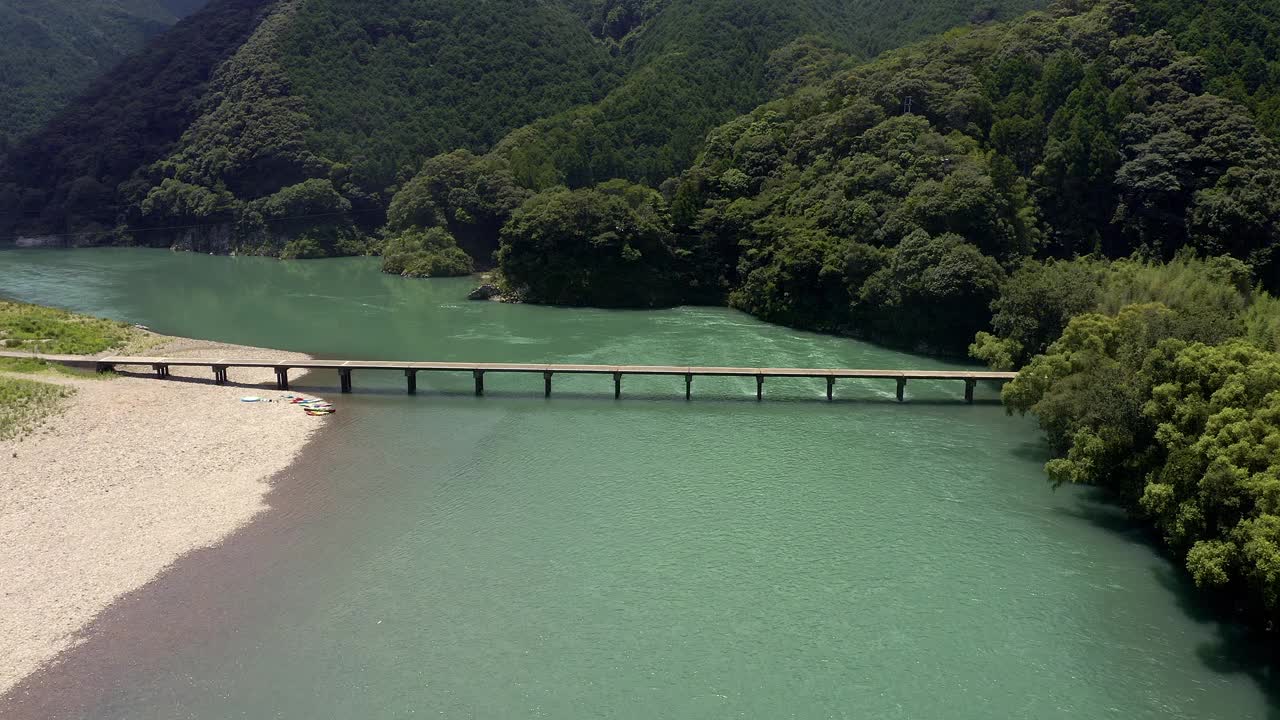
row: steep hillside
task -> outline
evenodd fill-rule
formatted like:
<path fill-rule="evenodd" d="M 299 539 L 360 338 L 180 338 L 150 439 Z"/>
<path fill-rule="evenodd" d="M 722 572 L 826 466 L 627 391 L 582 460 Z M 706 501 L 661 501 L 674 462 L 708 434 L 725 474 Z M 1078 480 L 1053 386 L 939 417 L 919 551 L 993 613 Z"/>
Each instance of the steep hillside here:
<path fill-rule="evenodd" d="M 503 233 L 502 267 L 513 290 L 532 300 L 596 303 L 590 271 L 579 273 L 580 285 L 549 294 L 525 253 L 542 264 L 610 268 L 611 284 L 646 286 L 652 275 L 664 277 L 673 285 L 663 292 L 641 291 L 631 301 L 723 300 L 772 321 L 816 329 L 862 334 L 945 352 L 961 352 L 990 321 L 990 307 L 1009 269 L 1026 257 L 1129 256 L 1168 260 L 1183 250 L 1232 255 L 1272 289 L 1280 286 L 1276 247 L 1280 240 L 1280 153 L 1246 108 L 1207 90 L 1213 74 L 1197 57 L 1178 50 L 1172 35 L 1137 24 L 1135 6 L 1122 0 L 1061 4 L 1010 23 L 956 30 L 921 44 L 896 51 L 735 119 L 710 133 L 698 161 L 674 183 L 665 185 L 670 212 L 662 242 L 645 241 L 645 253 L 624 239 L 579 244 L 555 242 L 554 223 L 573 223 L 573 215 L 551 215 L 579 202 L 552 191 L 512 211 Z M 447 207 L 448 189 L 426 193 L 413 183 L 404 191 Z M 392 213 L 392 231 L 416 225 L 399 221 L 421 213 Z M 523 216 L 536 206 L 543 225 L 534 228 Z M 629 274 L 616 272 L 616 253 L 628 257 Z M 415 207 L 406 196 L 392 207 Z"/>
<path fill-rule="evenodd" d="M 204 4 L 204 0 L 83 0 L 79 3 L 60 0 L 0 0 L 0 154 L 20 137 L 35 131 L 95 79 L 146 42 Z"/>
<path fill-rule="evenodd" d="M 1253 110 L 1260 126 L 1274 138 L 1280 139 L 1280 5 L 1274 0 L 1238 0 L 1207 2 L 1203 0 L 1146 0 L 1137 4 L 1137 20 L 1146 31 L 1151 32 L 1162 29 L 1171 34 L 1180 48 L 1196 55 L 1205 63 L 1207 87 L 1211 92 L 1246 105 Z"/>
<path fill-rule="evenodd" d="M 19 149 L 7 170 L 0 168 L 0 200 L 17 198 L 24 210 L 8 234 L 76 233 L 77 242 L 128 241 L 209 249 L 310 255 L 358 250 L 365 245 L 355 239 L 381 224 L 390 195 L 431 156 L 461 148 L 478 154 L 490 151 L 513 164 L 521 186 L 539 188 L 560 182 L 581 185 L 617 176 L 657 183 L 690 164 L 707 129 L 777 93 L 829 75 L 856 54 L 874 52 L 899 39 L 1035 4 L 1036 0 L 1005 0 L 977 5 L 971 0 L 936 0 L 918 3 L 751 0 L 554 0 L 536 3 L 494 0 L 479 5 L 458 0 L 378 0 L 357 4 L 328 0 L 259 2 L 271 17 L 227 58 L 209 87 L 174 84 L 140 93 L 144 103 L 163 104 L 174 93 L 192 98 L 174 118 L 183 123 L 180 139 L 164 134 L 164 155 L 124 148 L 61 142 L 79 130 L 65 124 Z M 63 158 L 60 166 L 33 173 L 26 163 L 50 154 Z M 138 233 L 135 228 L 180 228 L 192 231 Z M 347 229 L 318 228 L 335 216 Z M 300 214 L 314 218 L 310 224 L 284 220 Z M 104 231 L 114 227 L 131 229 L 118 237 Z M 73 182 L 93 191 L 71 193 Z"/>
<path fill-rule="evenodd" d="M 145 51 L 127 59 L 99 80 L 41 130 L 16 146 L 0 161 L 0 235 L 58 233 L 85 233 L 64 239 L 91 240 L 112 229 L 125 206 L 119 186 L 139 170 L 162 157 L 196 117 L 213 71 L 249 37 L 272 0 L 217 0 L 156 39 Z"/>
<path fill-rule="evenodd" d="M 392 184 L 398 168 L 415 166 L 422 158 L 459 148 L 486 149 L 513 128 L 602 96 L 616 81 L 607 49 L 597 43 L 566 3 L 495 0 L 480 5 L 462 0 L 369 0 L 354 14 L 349 3 L 336 0 L 309 0 L 280 33 L 280 66 L 292 94 L 302 100 L 309 120 L 307 147 L 324 156 L 344 161 L 362 157 L 375 166 L 380 187 Z"/>
<path fill-rule="evenodd" d="M 462 0 L 382 0 L 354 5 L 334 0 L 220 0 L 156 43 L 132 64 L 151 64 L 168 57 L 182 30 L 206 37 L 217 35 L 216 53 L 201 54 L 198 71 L 157 84 L 104 81 L 48 129 L 16 150 L 0 173 L 0 202 L 7 196 L 22 206 L 11 234 L 74 233 L 77 243 L 109 240 L 111 227 L 220 226 L 204 232 L 132 234 L 124 240 L 159 244 L 188 243 L 223 251 L 255 244 L 264 252 L 279 252 L 289 239 L 331 219 L 381 222 L 382 192 L 426 158 L 458 144 L 481 149 L 517 125 L 597 98 L 615 82 L 609 49 L 594 38 L 569 3 L 494 0 L 482 12 Z M 103 147 L 100 137 L 132 136 L 134 121 L 98 104 L 119 106 L 128 100 L 161 107 L 177 104 L 164 129 L 143 139 Z M 282 213 L 292 216 L 303 206 L 322 218 L 303 227 L 276 223 Z M 86 193 L 71 192 L 76 184 L 92 188 L 94 202 L 81 202 Z M 358 250 L 323 242 L 326 252 Z"/>
<path fill-rule="evenodd" d="M 538 122 L 509 136 L 495 151 L 511 160 L 515 174 L 525 186 L 540 188 L 564 183 L 574 187 L 619 177 L 654 185 L 689 166 L 709 128 L 774 96 L 780 88 L 772 66 L 804 66 L 803 81 L 816 82 L 853 58 L 868 57 L 907 41 L 963 23 L 1011 16 L 1042 3 L 1031 0 L 1006 0 L 978 5 L 970 0 L 937 0 L 913 3 L 866 0 L 861 2 L 748 0 L 670 0 L 645 19 L 640 32 L 630 29 L 621 41 L 620 59 L 626 74 L 624 81 L 601 101 Z"/>
<path fill-rule="evenodd" d="M 625 77 L 604 99 L 513 131 L 488 156 L 465 173 L 451 175 L 473 191 L 456 195 L 447 177 L 432 177 L 440 165 L 432 163 L 395 198 L 387 230 L 401 233 L 426 216 L 442 224 L 484 263 L 498 242 L 496 230 L 510 214 L 488 196 L 514 198 L 519 192 L 560 186 L 581 187 L 612 179 L 628 179 L 654 187 L 690 165 L 710 128 L 768 98 L 823 79 L 852 64 L 855 56 L 876 53 L 897 42 L 972 20 L 983 22 L 1039 4 L 1035 2 L 974 3 L 958 0 L 912 3 L 749 0 L 670 0 L 627 30 L 617 45 Z M 477 180 L 485 178 L 486 192 L 475 192 Z M 454 155 L 443 165 L 452 166 L 460 161 Z M 614 2 L 614 10 L 632 5 Z"/>

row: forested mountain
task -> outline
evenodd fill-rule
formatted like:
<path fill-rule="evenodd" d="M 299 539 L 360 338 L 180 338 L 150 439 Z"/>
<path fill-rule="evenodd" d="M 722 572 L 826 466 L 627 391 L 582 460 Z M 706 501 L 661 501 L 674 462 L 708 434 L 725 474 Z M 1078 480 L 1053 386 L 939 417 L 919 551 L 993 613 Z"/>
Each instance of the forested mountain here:
<path fill-rule="evenodd" d="M 99 80 L 39 132 L 19 144 L 0 161 L 0 236 L 24 231 L 74 233 L 64 238 L 72 242 L 92 241 L 112 229 L 128 207 L 122 199 L 122 186 L 136 171 L 160 159 L 198 115 L 212 74 L 255 30 L 271 0 L 217 0 L 156 39 L 144 52 L 127 59 Z"/>
<path fill-rule="evenodd" d="M 374 0 L 362 3 L 356 15 L 349 2 L 339 0 L 307 0 L 279 32 L 279 65 L 293 95 L 301 100 L 309 123 L 307 146 L 318 154 L 341 162 L 364 157 L 373 184 L 364 187 L 375 191 L 394 183 L 397 169 L 415 167 L 423 158 L 459 148 L 478 149 L 490 147 L 510 129 L 604 95 L 618 81 L 608 49 L 589 34 L 578 15 L 565 3 L 494 0 L 480 4 L 459 0 Z"/>
<path fill-rule="evenodd" d="M 1132 3 L 1118 1 L 1063 3 L 1013 22 L 956 30 L 916 46 L 897 50 L 759 108 L 711 132 L 695 165 L 665 186 L 668 218 L 660 227 L 661 240 L 626 266 L 635 278 L 669 277 L 665 301 L 722 298 L 765 319 L 821 330 L 858 333 L 961 352 L 990 319 L 988 307 L 1009 271 L 1023 258 L 1072 258 L 1082 254 L 1167 260 L 1184 248 L 1235 256 L 1272 289 L 1280 285 L 1273 248 L 1278 238 L 1277 148 L 1246 107 L 1208 91 L 1219 77 L 1164 30 L 1150 31 Z M 521 271 L 516 259 L 529 251 L 548 265 L 614 265 L 606 247 L 624 252 L 629 243 L 581 245 L 538 242 L 527 250 L 518 207 L 505 231 L 503 254 L 508 283 L 532 299 L 592 303 L 603 284 L 582 273 L 579 287 L 546 291 L 544 275 Z M 419 188 L 411 183 L 392 207 L 406 206 Z M 1197 7 L 1198 23 L 1222 20 Z M 406 225 L 393 211 L 392 230 Z M 1266 104 L 1265 84 L 1253 96 Z"/>
<path fill-rule="evenodd" d="M 1196 55 L 1204 62 L 1208 91 L 1241 103 L 1251 108 L 1260 127 L 1274 138 L 1280 139 L 1280 7 L 1272 0 L 1146 0 L 1136 4 L 1138 25 L 1146 32 L 1162 30 L 1170 33 L 1180 48 Z"/>
<path fill-rule="evenodd" d="M 80 243 L 114 241 L 307 256 L 361 251 L 383 218 L 393 193 L 432 156 L 461 149 L 511 163 L 522 186 L 537 190 L 563 181 L 578 186 L 621 176 L 655 184 L 690 165 L 708 129 L 770 97 L 827 76 L 857 57 L 955 24 L 1018 12 L 1038 0 L 936 0 L 921 3 L 751 0 L 494 0 L 474 4 L 456 0 L 265 0 L 254 4 L 261 13 L 237 25 L 245 0 L 217 0 L 185 24 L 216 29 L 254 28 L 230 47 L 231 33 L 204 45 L 186 76 L 171 73 L 164 85 L 136 82 L 128 68 L 157 63 L 173 42 L 167 35 L 87 94 L 54 123 L 13 151 L 0 168 L 0 206 L 9 210 L 5 235 L 61 234 Z M 151 108 L 167 107 L 175 96 L 184 99 L 145 142 L 136 142 L 135 121 L 111 111 L 132 101 Z M 494 233 L 487 249 L 476 249 L 482 264 L 497 244 Z M 204 67 L 217 56 L 212 75 Z"/>
<path fill-rule="evenodd" d="M 0 0 L 0 155 L 20 137 L 38 129 L 79 92 L 129 54 L 138 50 L 149 40 L 201 6 L 204 0 Z"/>
<path fill-rule="evenodd" d="M 496 151 L 511 160 L 514 172 L 523 185 L 539 189 L 559 184 L 577 187 L 614 178 L 625 178 L 654 186 L 688 166 L 700 147 L 707 130 L 775 95 L 780 88 L 770 77 L 770 64 L 794 67 L 808 61 L 803 81 L 819 81 L 840 66 L 842 57 L 870 57 L 886 49 L 970 20 L 1009 16 L 1039 3 L 1009 0 L 977 6 L 969 0 L 833 2 L 829 0 L 671 0 L 631 42 L 623 60 L 628 78 L 602 101 L 539 122 L 510 136 Z"/>

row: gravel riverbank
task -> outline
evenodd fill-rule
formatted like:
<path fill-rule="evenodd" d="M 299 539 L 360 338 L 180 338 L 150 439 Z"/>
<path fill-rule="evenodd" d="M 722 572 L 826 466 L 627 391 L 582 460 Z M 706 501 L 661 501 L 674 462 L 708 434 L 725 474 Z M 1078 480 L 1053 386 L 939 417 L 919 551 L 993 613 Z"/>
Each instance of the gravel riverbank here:
<path fill-rule="evenodd" d="M 234 370 L 231 386 L 215 386 L 207 370 L 174 368 L 170 380 L 128 375 L 108 380 L 41 374 L 34 379 L 75 389 L 64 411 L 21 439 L 0 441 L 0 663 L 0 695 L 80 640 L 78 633 L 117 598 L 148 583 L 182 554 L 218 543 L 263 510 L 271 476 L 288 467 L 324 422 L 287 403 L 242 403 L 242 395 L 277 398 L 272 370 Z M 177 338 L 156 338 L 147 353 L 175 357 L 306 357 L 295 354 Z"/>

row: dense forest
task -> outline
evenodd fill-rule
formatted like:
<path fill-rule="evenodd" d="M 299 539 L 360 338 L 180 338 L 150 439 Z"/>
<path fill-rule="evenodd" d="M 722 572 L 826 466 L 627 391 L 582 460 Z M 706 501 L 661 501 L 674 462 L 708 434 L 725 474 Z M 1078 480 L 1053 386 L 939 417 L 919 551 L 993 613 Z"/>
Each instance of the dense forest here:
<path fill-rule="evenodd" d="M 542 190 L 563 182 L 580 187 L 620 176 L 654 185 L 689 166 L 709 129 L 764 100 L 834 73 L 857 57 L 967 21 L 1013 15 L 1040 0 L 940 0 L 928 3 L 745 0 L 554 0 L 536 3 L 496 0 L 480 6 L 455 0 L 379 0 L 357 4 L 328 0 L 217 0 L 99 82 L 51 124 L 0 159 L 0 236 L 48 236 L 71 244 L 128 243 L 304 257 L 376 250 L 384 241 L 372 232 L 385 222 L 392 196 L 434 156 L 460 149 L 506 161 L 524 189 Z M 138 116 L 162 126 L 140 138 Z M 169 65 L 162 81 L 136 71 Z M 488 265 L 497 235 L 475 261 Z M 180 52 L 183 30 L 194 36 L 189 53 Z"/>
<path fill-rule="evenodd" d="M 154 37 L 204 4 L 204 0 L 85 0 L 73 3 L 57 0 L 0 0 L 0 156 L 21 137 L 37 130 L 91 82 Z"/>
<path fill-rule="evenodd" d="M 509 136 L 495 151 L 511 160 L 513 171 L 524 185 L 537 189 L 563 184 L 576 188 L 619 177 L 655 186 L 689 165 L 710 128 L 770 98 L 788 86 L 824 79 L 851 57 L 870 57 L 883 50 L 969 20 L 1008 16 L 1041 3 L 1009 0 L 979 6 L 968 0 L 941 0 L 927 3 L 875 2 L 844 3 L 827 0 L 797 0 L 785 4 L 770 0 L 672 0 L 631 43 L 631 50 L 623 60 L 628 72 L 624 82 L 600 102 L 542 120 Z"/>
<path fill-rule="evenodd" d="M 768 319 L 821 330 L 865 333 L 945 352 L 961 351 L 987 322 L 994 290 L 1020 258 L 1126 257 L 1134 253 L 1166 261 L 1185 248 L 1238 257 L 1272 289 L 1280 279 L 1271 251 L 1276 239 L 1275 143 L 1260 131 L 1246 108 L 1206 91 L 1207 71 L 1199 59 L 1178 49 L 1169 34 L 1142 32 L 1128 2 L 1102 2 L 1075 9 L 1064 6 L 1008 24 L 955 32 L 921 45 L 889 53 L 828 82 L 769 104 L 711 133 L 699 161 L 670 190 L 674 250 L 698 257 L 696 284 L 723 287 L 734 305 Z"/>
<path fill-rule="evenodd" d="M 158 38 L 144 51 L 125 60 L 97 81 L 39 132 L 19 143 L 0 161 L 0 235 L 66 233 L 61 239 L 77 244 L 108 237 L 131 209 L 122 199 L 134 192 L 135 172 L 161 159 L 199 114 L 199 107 L 214 71 L 254 32 L 271 0 L 217 0 Z"/>
<path fill-rule="evenodd" d="M 366 167 L 357 167 L 371 190 L 393 185 L 398 169 L 415 167 L 426 157 L 461 148 L 489 148 L 510 129 L 602 97 L 618 81 L 608 49 L 587 33 L 574 10 L 562 3 L 491 2 L 483 13 L 464 0 L 378 0 L 362 3 L 358 17 L 352 17 L 350 3 L 333 0 L 310 0 L 282 32 L 280 65 L 293 95 L 303 98 L 309 122 L 307 144 L 317 155 L 344 160 L 363 159 Z"/>
<path fill-rule="evenodd" d="M 769 320 L 825 331 L 860 334 L 944 353 L 960 354 L 991 319 L 990 304 L 1020 262 L 1029 258 L 1128 257 L 1165 261 L 1186 250 L 1236 257 L 1270 290 L 1280 283 L 1273 247 L 1277 236 L 1276 145 L 1245 106 L 1208 91 L 1215 82 L 1230 82 L 1164 30 L 1151 31 L 1130 2 L 1065 3 L 1011 22 L 964 28 L 839 72 L 828 81 L 804 86 L 710 132 L 691 168 L 661 183 L 658 213 L 662 240 L 629 264 L 638 285 L 667 276 L 669 291 L 616 297 L 608 304 L 722 300 Z M 461 239 L 481 261 L 486 241 L 509 260 L 527 241 L 519 221 L 527 206 L 560 213 L 564 246 L 537 244 L 548 265 L 612 266 L 611 244 L 572 241 L 581 226 L 612 221 L 581 216 L 575 196 L 594 191 L 571 181 L 544 188 L 529 175 L 525 157 L 501 144 L 488 156 L 456 155 L 434 159 L 393 198 L 387 232 L 438 226 Z M 545 292 L 546 276 L 502 265 L 509 290 L 528 299 L 601 304 L 589 272 L 580 274 L 580 287 Z M 1198 5 L 1168 7 L 1166 16 L 1219 22 Z M 810 63 L 818 51 L 788 54 Z M 1260 89 L 1254 102 L 1269 102 Z"/>
<path fill-rule="evenodd" d="M 1272 0 L 1152 0 L 1137 3 L 1137 23 L 1147 32 L 1162 30 L 1172 35 L 1179 47 L 1194 54 L 1204 62 L 1207 91 L 1248 106 L 1253 112 L 1258 126 L 1275 139 L 1280 139 L 1280 13 Z"/>

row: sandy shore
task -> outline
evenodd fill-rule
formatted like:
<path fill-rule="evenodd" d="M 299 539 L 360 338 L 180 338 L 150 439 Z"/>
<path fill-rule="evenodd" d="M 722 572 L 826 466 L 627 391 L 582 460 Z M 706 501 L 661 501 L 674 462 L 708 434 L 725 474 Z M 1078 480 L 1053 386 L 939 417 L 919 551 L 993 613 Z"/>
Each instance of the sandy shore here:
<path fill-rule="evenodd" d="M 148 583 L 180 556 L 192 550 L 217 544 L 264 509 L 270 478 L 290 464 L 325 421 L 286 403 L 242 403 L 238 398 L 252 394 L 277 398 L 272 370 L 232 370 L 233 386 L 214 386 L 207 371 L 173 368 L 171 381 L 128 376 L 109 380 L 81 379 L 43 373 L 34 379 L 76 388 L 66 411 L 23 439 L 0 442 L 0 695 L 80 640 L 78 632 L 115 599 Z M 174 338 L 159 340 L 147 352 L 169 356 L 290 357 L 288 353 Z M 262 384 L 261 389 L 245 388 L 244 383 Z"/>

